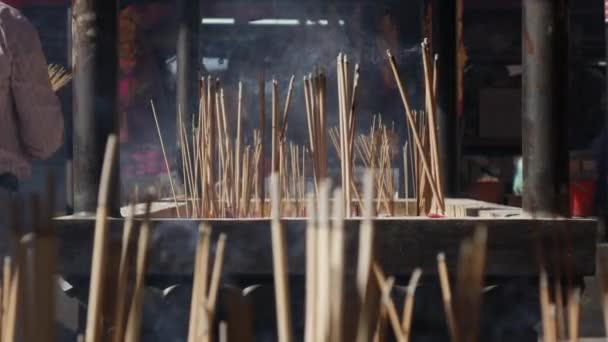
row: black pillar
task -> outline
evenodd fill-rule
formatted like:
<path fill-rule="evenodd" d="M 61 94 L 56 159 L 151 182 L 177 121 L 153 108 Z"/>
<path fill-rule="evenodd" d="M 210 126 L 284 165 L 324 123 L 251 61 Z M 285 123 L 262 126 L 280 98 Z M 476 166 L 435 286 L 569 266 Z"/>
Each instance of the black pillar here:
<path fill-rule="evenodd" d="M 559 0 L 527 0 L 523 2 L 522 37 L 522 61 L 523 65 L 522 100 L 522 141 L 524 182 L 523 205 L 524 211 L 539 216 L 549 216 L 560 213 L 560 199 L 567 195 L 568 165 L 567 128 L 565 124 L 566 108 L 564 104 L 568 65 L 567 60 L 567 4 Z"/>
<path fill-rule="evenodd" d="M 117 0 L 74 0 L 72 12 L 73 17 L 72 26 L 73 39 L 72 43 L 73 85 L 73 130 L 73 204 L 75 213 L 94 213 L 96 209 L 100 178 L 106 142 L 109 135 L 118 132 L 117 99 L 117 62 L 118 4 Z M 118 181 L 114 181 L 109 202 L 111 215 L 119 214 L 119 200 Z M 116 162 L 114 175 L 118 175 L 118 162 Z"/>
<path fill-rule="evenodd" d="M 434 20 L 433 49 L 439 54 L 438 67 L 439 71 L 438 78 L 438 111 L 437 115 L 439 135 L 439 149 L 441 161 L 444 189 L 446 196 L 456 196 L 458 179 L 457 164 L 458 149 L 456 136 L 457 124 L 457 81 L 456 76 L 457 64 L 456 56 L 457 50 L 456 1 L 434 1 L 434 11 L 439 12 L 433 15 L 439 20 Z"/>
<path fill-rule="evenodd" d="M 197 112 L 198 102 L 198 92 L 199 66 L 200 62 L 199 53 L 199 31 L 201 24 L 199 0 L 178 0 L 178 7 L 179 19 L 178 28 L 177 51 L 177 105 L 176 112 L 178 116 L 181 112 L 184 117 L 185 123 L 189 123 L 193 114 Z"/>

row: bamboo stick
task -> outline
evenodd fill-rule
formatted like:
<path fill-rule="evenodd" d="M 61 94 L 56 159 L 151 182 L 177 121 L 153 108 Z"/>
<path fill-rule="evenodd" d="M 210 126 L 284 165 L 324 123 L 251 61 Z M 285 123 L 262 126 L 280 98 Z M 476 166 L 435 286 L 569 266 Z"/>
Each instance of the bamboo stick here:
<path fill-rule="evenodd" d="M 180 212 L 175 189 L 173 182 L 172 176 L 165 149 L 161 132 L 160 127 L 157 116 L 155 107 L 153 101 L 150 101 L 151 106 L 159 138 L 160 146 L 161 144 L 161 149 L 165 163 L 166 169 L 170 184 L 178 218 L 181 218 Z M 87 337 L 87 342 L 93 342 L 88 339 Z"/>
<path fill-rule="evenodd" d="M 235 198 L 239 198 L 242 193 L 243 182 L 241 180 L 241 174 L 242 164 L 241 160 L 242 148 L 242 109 L 243 87 L 243 83 L 239 81 L 238 90 L 238 95 L 237 118 L 237 131 L 235 149 L 234 153 L 235 155 L 235 170 L 234 181 L 236 182 L 235 187 Z M 237 201 L 235 212 L 240 213 L 241 201 Z"/>
<path fill-rule="evenodd" d="M 272 172 L 278 174 L 279 180 L 281 176 L 280 170 L 279 149 L 279 126 L 278 91 L 278 84 L 276 80 L 272 80 L 271 101 L 271 109 L 272 131 L 271 148 L 272 168 Z M 279 194 L 280 198 L 282 196 Z"/>
<path fill-rule="evenodd" d="M 316 306 L 317 312 L 315 316 L 317 320 L 315 325 L 317 332 L 315 341 L 328 341 L 330 334 L 330 282 L 330 239 L 329 216 L 329 191 L 330 185 L 328 180 L 321 180 L 317 205 L 318 220 L 317 235 L 317 278 L 317 292 L 316 296 L 317 302 Z"/>
<path fill-rule="evenodd" d="M 346 158 L 346 173 L 347 171 L 346 184 L 347 188 L 346 195 L 346 212 L 348 217 L 350 217 L 352 213 L 352 188 L 350 185 L 354 179 L 352 175 L 353 169 L 353 148 L 356 125 L 356 111 L 357 97 L 359 86 L 360 69 L 359 64 L 355 64 L 353 87 L 349 105 L 349 112 L 347 125 L 346 150 L 347 153 Z"/>
<path fill-rule="evenodd" d="M 226 234 L 222 233 L 219 237 L 216 247 L 216 251 L 215 256 L 210 285 L 209 288 L 208 302 L 209 310 L 213 316 L 215 312 L 219 289 L 221 274 L 223 266 L 226 238 Z"/>
<path fill-rule="evenodd" d="M 448 327 L 452 341 L 458 342 L 458 336 L 454 314 L 454 310 L 452 306 L 452 298 L 447 269 L 445 261 L 445 256 L 443 253 L 439 253 L 437 258 L 438 266 L 438 271 L 444 307 L 445 314 Z"/>
<path fill-rule="evenodd" d="M 422 274 L 422 270 L 418 268 L 419 269 L 415 269 L 411 276 L 409 284 L 407 288 L 406 297 L 404 304 L 402 319 L 402 328 L 405 340 L 405 341 L 409 341 L 411 333 L 411 324 L 412 320 L 416 289 L 419 281 Z"/>
<path fill-rule="evenodd" d="M 181 107 L 180 105 L 178 116 L 178 129 L 180 148 L 179 147 L 182 160 L 182 174 L 184 189 L 184 197 L 186 205 L 185 207 L 186 213 L 186 217 L 190 217 L 188 203 L 188 197 L 189 199 L 188 193 L 189 179 L 187 174 L 186 159 L 186 155 L 185 151 L 184 142 L 185 136 L 183 128 L 183 119 L 182 114 Z"/>
<path fill-rule="evenodd" d="M 341 166 L 341 179 L 342 189 L 345 189 L 343 195 L 343 200 L 346 204 L 347 196 L 346 190 L 348 185 L 346 177 L 346 164 L 347 162 L 345 156 L 347 155 L 346 146 L 346 137 L 347 133 L 345 117 L 346 118 L 346 97 L 344 85 L 344 79 L 346 76 L 344 73 L 344 69 L 343 65 L 344 61 L 342 53 L 340 53 L 337 58 L 337 73 L 338 91 L 339 113 L 339 125 L 340 151 L 339 155 L 341 156 L 340 160 Z M 347 217 L 349 215 L 347 211 Z"/>
<path fill-rule="evenodd" d="M 386 308 L 386 306 L 382 304 L 380 307 L 380 311 L 374 337 L 374 342 L 384 342 L 386 339 L 387 332 L 386 334 L 388 319 L 388 314 Z"/>
<path fill-rule="evenodd" d="M 286 132 L 288 120 L 289 109 L 290 107 L 293 90 L 293 86 L 295 78 L 295 75 L 292 75 L 289 83 L 286 100 L 285 102 L 283 114 L 281 127 L 280 134 L 281 140 L 285 140 L 286 138 Z"/>
<path fill-rule="evenodd" d="M 265 152 L 264 146 L 265 130 L 265 83 L 263 74 L 260 74 L 259 81 L 260 112 L 259 127 L 261 148 L 259 161 L 256 166 L 258 173 L 257 185 L 259 189 L 258 198 L 258 206 L 257 210 L 260 216 L 260 217 L 264 217 L 265 190 L 264 182 Z"/>
<path fill-rule="evenodd" d="M 550 339 L 549 339 L 545 341 L 556 342 L 558 341 L 557 335 L 556 316 L 556 308 L 554 303 L 550 303 L 548 311 L 549 313 L 548 323 L 549 322 Z"/>
<path fill-rule="evenodd" d="M 342 196 L 340 188 L 334 191 L 333 214 L 333 223 L 331 233 L 330 278 L 331 289 L 330 336 L 330 342 L 339 342 L 343 341 L 342 325 L 343 323 L 343 302 L 344 283 L 345 243 L 344 220 L 345 215 L 344 204 L 340 199 Z"/>
<path fill-rule="evenodd" d="M 188 336 L 188 342 L 192 342 L 196 341 L 196 328 L 199 321 L 199 306 L 206 296 L 206 288 L 209 251 L 210 227 L 205 224 L 200 224 L 198 231 L 198 236 L 193 275 L 193 286 L 191 300 Z"/>
<path fill-rule="evenodd" d="M 375 276 L 381 290 L 382 298 L 382 304 L 386 309 L 387 315 L 391 324 L 395 336 L 397 341 L 403 342 L 407 341 L 403 333 L 402 329 L 394 303 L 391 298 L 391 293 L 392 287 L 394 283 L 394 278 L 385 279 L 383 273 L 378 265 L 374 264 L 373 269 Z"/>
<path fill-rule="evenodd" d="M 190 185 L 189 184 L 190 189 L 192 210 L 192 217 L 197 217 L 197 213 L 200 211 L 198 197 L 198 190 L 196 184 L 196 178 L 194 174 L 195 172 L 193 163 L 195 156 L 191 153 L 189 140 L 186 136 L 184 140 L 186 151 L 186 157 L 187 161 L 186 165 L 188 173 Z M 184 135 L 186 135 L 185 126 L 184 129 Z M 194 145 L 191 146 L 194 152 Z"/>
<path fill-rule="evenodd" d="M 140 228 L 137 247 L 136 266 L 136 272 L 134 290 L 132 301 L 129 312 L 125 333 L 125 342 L 140 342 L 142 314 L 145 291 L 145 276 L 149 253 L 148 254 L 151 227 L 150 216 L 151 201 L 147 198 L 146 209 L 143 221 Z"/>
<path fill-rule="evenodd" d="M 15 341 L 16 334 L 17 330 L 17 322 L 18 308 L 20 305 L 19 299 L 20 277 L 19 273 L 22 272 L 18 269 L 15 269 L 12 274 L 9 294 L 8 301 L 8 306 L 5 319 L 5 325 L 3 331 L 4 334 L 3 341 Z"/>
<path fill-rule="evenodd" d="M 308 217 L 306 231 L 306 278 L 305 299 L 306 303 L 305 314 L 305 327 L 304 342 L 315 342 L 316 334 L 316 323 L 315 316 L 316 312 L 317 284 L 316 275 L 317 277 L 317 248 L 316 209 L 313 195 L 308 195 L 306 210 Z"/>
<path fill-rule="evenodd" d="M 327 178 L 327 139 L 326 135 L 327 129 L 326 89 L 326 76 L 322 71 L 318 76 L 318 90 L 317 94 L 318 98 L 318 114 L 319 118 L 318 121 L 319 128 L 320 164 L 320 170 L 319 177 L 323 179 Z"/>
<path fill-rule="evenodd" d="M 86 342 L 97 342 L 101 340 L 102 320 L 101 318 L 104 298 L 104 284 L 106 269 L 108 229 L 107 222 L 107 204 L 110 184 L 117 146 L 116 136 L 110 134 L 106 147 L 102 169 L 99 191 L 95 228 L 91 273 L 91 283 L 89 293 L 87 316 L 87 322 L 85 338 Z"/>
<path fill-rule="evenodd" d="M 543 269 L 541 269 L 540 277 L 539 281 L 540 295 L 540 305 L 542 321 L 543 335 L 543 341 L 549 341 L 547 342 L 555 341 L 555 331 L 551 328 L 550 308 L 551 306 L 548 285 L 547 272 Z"/>
<path fill-rule="evenodd" d="M 134 221 L 135 209 L 134 205 L 130 204 L 128 214 L 123 229 L 121 255 L 119 265 L 119 273 L 117 283 L 117 294 L 114 318 L 114 328 L 112 340 L 114 342 L 119 342 L 124 341 L 125 327 L 125 320 L 126 310 L 128 307 L 126 302 L 129 268 L 129 260 L 132 256 L 131 245 Z"/>
<path fill-rule="evenodd" d="M 568 324 L 569 342 L 579 342 L 579 333 L 580 311 L 580 289 L 577 288 L 573 290 L 571 295 L 568 301 Z"/>
<path fill-rule="evenodd" d="M 284 235 L 280 219 L 279 202 L 280 204 L 278 176 L 272 173 L 271 178 L 271 226 L 273 261 L 273 270 L 275 283 L 276 310 L 278 321 L 278 338 L 279 342 L 288 342 L 292 340 L 291 318 L 289 302 L 289 289 L 287 275 L 287 254 Z"/>
<path fill-rule="evenodd" d="M 356 342 L 366 342 L 370 340 L 373 333 L 372 312 L 374 305 L 372 297 L 374 286 L 370 280 L 374 255 L 374 228 L 371 219 L 373 212 L 373 171 L 369 170 L 365 173 L 364 180 L 364 192 L 363 219 L 360 226 L 359 235 L 358 258 L 356 278 L 359 301 L 361 304 L 357 328 Z"/>

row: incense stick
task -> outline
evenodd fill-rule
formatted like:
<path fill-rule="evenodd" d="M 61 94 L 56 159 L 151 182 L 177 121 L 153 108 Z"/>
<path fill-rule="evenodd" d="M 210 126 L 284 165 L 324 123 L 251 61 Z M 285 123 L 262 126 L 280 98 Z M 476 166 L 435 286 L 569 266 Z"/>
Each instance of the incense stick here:
<path fill-rule="evenodd" d="M 331 241 L 330 268 L 331 285 L 330 332 L 330 341 L 335 342 L 339 342 L 343 340 L 342 326 L 343 306 L 344 266 L 345 260 L 344 249 L 345 251 L 344 210 L 344 204 L 340 199 L 342 198 L 341 189 L 334 190 L 333 215 L 333 224 L 330 237 Z"/>
<path fill-rule="evenodd" d="M 239 81 L 238 90 L 238 96 L 237 119 L 237 131 L 235 149 L 234 153 L 235 155 L 235 172 L 234 181 L 236 182 L 235 191 L 235 198 L 239 198 L 242 192 L 241 188 L 245 185 L 241 181 L 241 171 L 242 167 L 241 163 L 242 127 L 242 107 L 243 87 L 243 83 Z M 237 201 L 235 212 L 239 214 L 242 201 Z"/>
<path fill-rule="evenodd" d="M 360 226 L 359 235 L 358 259 L 356 276 L 357 286 L 357 292 L 361 305 L 358 322 L 356 342 L 366 342 L 370 340 L 373 333 L 372 312 L 374 305 L 372 297 L 373 285 L 370 281 L 374 252 L 374 228 L 371 219 L 373 212 L 373 171 L 369 170 L 365 172 L 364 181 L 364 193 L 363 220 Z"/>
<path fill-rule="evenodd" d="M 127 306 L 126 300 L 128 281 L 129 264 L 128 262 L 131 256 L 131 242 L 134 224 L 135 206 L 131 203 L 123 229 L 121 255 L 120 260 L 116 294 L 117 294 L 114 318 L 114 328 L 112 342 L 120 342 L 124 340 L 125 318 Z"/>
<path fill-rule="evenodd" d="M 413 313 L 415 294 L 418 283 L 422 274 L 422 270 L 418 268 L 419 269 L 415 269 L 411 276 L 409 284 L 407 288 L 406 297 L 404 304 L 402 319 L 402 327 L 404 336 L 406 341 L 410 341 L 409 340 L 411 333 L 411 324 Z"/>
<path fill-rule="evenodd" d="M 378 264 L 373 266 L 375 276 L 381 290 L 382 299 L 382 303 L 385 308 L 394 333 L 397 341 L 402 342 L 407 341 L 403 333 L 399 320 L 396 308 L 390 296 L 393 284 L 394 284 L 394 278 L 389 276 L 389 279 L 384 279 L 384 276 Z"/>
<path fill-rule="evenodd" d="M 216 306 L 219 289 L 220 281 L 221 274 L 223 266 L 224 255 L 226 239 L 226 234 L 222 233 L 219 237 L 216 247 L 216 251 L 209 290 L 208 301 L 209 310 L 213 315 L 215 312 Z"/>
<path fill-rule="evenodd" d="M 196 328 L 198 327 L 197 322 L 199 322 L 199 307 L 206 296 L 206 288 L 208 263 L 208 259 L 210 232 L 210 228 L 205 224 L 200 224 L 198 230 L 198 236 L 196 252 L 194 264 L 193 284 L 190 309 L 188 337 L 188 342 L 194 342 L 196 339 L 197 332 Z"/>
<path fill-rule="evenodd" d="M 125 341 L 130 342 L 135 342 L 140 341 L 142 315 L 145 290 L 145 274 L 149 256 L 148 249 L 151 225 L 150 220 L 150 216 L 151 200 L 147 199 L 145 215 L 140 228 L 137 246 L 136 267 L 136 271 L 134 291 L 132 301 L 129 312 L 125 333 Z"/>
<path fill-rule="evenodd" d="M 280 203 L 278 178 L 278 174 L 272 174 L 270 183 L 271 187 L 271 222 L 273 265 L 273 270 L 275 283 L 276 310 L 278 321 L 278 338 L 279 342 L 288 342 L 292 340 L 291 318 L 289 302 L 289 289 L 287 275 L 287 260 L 285 240 L 279 214 L 279 207 Z"/>
<path fill-rule="evenodd" d="M 445 256 L 443 253 L 439 253 L 437 258 L 438 266 L 438 271 L 445 313 L 449 332 L 452 340 L 457 342 L 458 334 L 456 328 L 454 314 L 454 310 L 452 306 L 452 298 L 447 269 L 445 261 Z"/>
<path fill-rule="evenodd" d="M 317 249 L 316 208 L 313 195 L 309 195 L 307 201 L 306 212 L 308 216 L 306 231 L 306 278 L 305 299 L 306 303 L 305 314 L 305 327 L 304 342 L 315 342 L 316 332 L 316 326 L 315 313 L 316 315 L 317 282 L 316 278 L 317 272 Z"/>
<path fill-rule="evenodd" d="M 578 342 L 579 338 L 579 331 L 580 309 L 580 289 L 577 288 L 572 291 L 572 293 L 568 301 L 568 324 L 569 342 Z"/>
<path fill-rule="evenodd" d="M 89 296 L 88 304 L 86 334 L 85 333 L 86 342 L 98 342 L 101 338 L 101 327 L 102 303 L 104 295 L 104 282 L 106 270 L 107 246 L 108 233 L 107 218 L 108 211 L 107 204 L 110 184 L 117 146 L 117 141 L 116 136 L 110 134 L 106 147 L 102 169 L 99 191 L 95 228 L 94 239 Z"/>
<path fill-rule="evenodd" d="M 288 119 L 289 110 L 291 102 L 291 99 L 293 91 L 293 86 L 295 78 L 295 75 L 292 75 L 289 84 L 284 108 L 281 128 L 280 133 L 281 140 L 285 140 L 286 136 L 286 132 Z"/>
<path fill-rule="evenodd" d="M 318 219 L 317 236 L 317 292 L 316 296 L 317 302 L 316 306 L 317 312 L 315 316 L 317 320 L 315 326 L 317 330 L 315 341 L 326 341 L 330 336 L 330 286 L 330 238 L 329 215 L 329 191 L 330 185 L 328 180 L 323 180 L 320 184 L 317 206 Z"/>
<path fill-rule="evenodd" d="M 259 113 L 259 130 L 261 147 L 260 156 L 259 162 L 255 165 L 258 173 L 257 186 L 259 188 L 258 199 L 258 208 L 257 210 L 260 216 L 260 217 L 264 217 L 265 188 L 264 182 L 265 152 L 264 144 L 265 134 L 265 83 L 263 74 L 260 74 L 259 81 L 260 112 Z"/>
<path fill-rule="evenodd" d="M 161 132 L 160 127 L 157 116 L 155 107 L 153 101 L 150 101 L 153 114 L 159 138 L 160 146 L 161 144 L 161 149 L 165 163 L 166 169 L 170 184 L 174 201 L 176 212 L 179 219 L 181 216 L 178 204 L 177 199 L 175 188 L 173 184 L 173 181 L 170 168 L 165 149 Z M 93 342 L 88 339 L 87 337 L 87 342 Z"/>
<path fill-rule="evenodd" d="M 541 270 L 539 282 L 540 296 L 540 305 L 542 321 L 543 335 L 543 341 L 555 341 L 555 331 L 552 331 L 550 319 L 550 301 L 549 296 L 548 281 L 546 272 L 543 268 Z"/>

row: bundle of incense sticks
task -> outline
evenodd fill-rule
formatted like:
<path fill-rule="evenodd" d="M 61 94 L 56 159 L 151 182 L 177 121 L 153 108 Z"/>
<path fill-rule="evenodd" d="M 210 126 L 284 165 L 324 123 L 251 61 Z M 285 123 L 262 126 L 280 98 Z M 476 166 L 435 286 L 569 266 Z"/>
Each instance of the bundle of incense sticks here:
<path fill-rule="evenodd" d="M 179 112 L 178 128 L 183 187 L 180 194 L 172 182 L 171 172 L 155 110 L 152 106 L 178 217 L 220 217 L 233 218 L 266 216 L 268 199 L 265 187 L 266 131 L 266 81 L 260 75 L 259 84 L 259 127 L 250 134 L 244 134 L 243 115 L 243 84 L 239 83 L 237 101 L 229 101 L 220 80 L 209 77 L 200 80 L 199 112 L 193 117 L 188 113 Z M 327 75 L 321 70 L 307 75 L 303 78 L 303 90 L 308 133 L 308 142 L 305 147 L 288 142 L 287 125 L 294 86 L 294 76 L 292 76 L 282 105 L 278 80 L 270 81 L 271 122 L 270 171 L 277 173 L 280 181 L 280 212 L 295 216 L 305 215 L 304 199 L 308 178 L 312 180 L 317 197 L 320 181 L 328 176 L 327 125 Z M 377 212 L 381 215 L 396 216 L 393 168 L 394 151 L 393 142 L 394 130 L 390 130 L 379 123 L 377 128 L 373 126 L 369 136 L 356 138 L 356 112 L 360 73 L 358 63 L 350 74 L 346 54 L 339 54 L 336 61 L 339 126 L 328 131 L 340 164 L 339 172 L 346 217 L 354 213 L 353 203 L 361 202 L 353 170 L 357 156 L 364 167 L 376 168 Z M 437 129 L 437 56 L 432 60 L 426 39 L 421 45 L 422 64 L 424 71 L 425 109 L 418 112 L 411 107 L 394 57 L 387 51 L 389 61 L 405 108 L 405 117 L 409 132 L 409 138 L 404 149 L 404 183 L 406 187 L 406 205 L 409 209 L 409 184 L 413 184 L 417 216 L 431 213 L 444 214 L 445 210 Z M 229 117 L 236 117 L 236 128 L 228 127 Z M 312 171 L 306 177 L 307 160 Z"/>
<path fill-rule="evenodd" d="M 426 110 L 418 115 L 411 107 L 398 68 L 395 57 L 387 50 L 389 61 L 405 110 L 405 115 L 410 132 L 411 144 L 415 146 L 414 161 L 416 172 L 416 188 L 417 210 L 419 214 L 433 212 L 441 214 L 445 213 L 445 203 L 441 175 L 441 168 L 438 147 L 436 114 L 437 110 L 437 79 L 438 75 L 437 64 L 437 56 L 432 63 L 427 39 L 421 44 L 424 75 L 425 103 Z M 430 200 L 426 201 L 429 197 L 428 192 L 430 192 Z"/>
<path fill-rule="evenodd" d="M 315 189 L 315 193 L 318 194 L 319 188 L 319 182 L 327 177 L 327 144 L 326 140 L 327 124 L 326 95 L 326 78 L 325 73 L 321 72 L 315 75 L 311 74 L 304 77 L 303 84 L 307 120 L 309 136 L 309 148 L 312 161 L 313 173 L 313 178 Z"/>
<path fill-rule="evenodd" d="M 346 54 L 339 54 L 337 61 L 337 72 L 339 108 L 340 146 L 340 152 L 339 154 L 341 163 L 342 187 L 344 190 L 344 199 L 347 216 L 351 216 L 352 192 L 351 182 L 352 178 L 353 158 L 353 143 L 355 134 L 356 120 L 355 112 L 356 106 L 356 102 L 359 84 L 359 65 L 355 64 L 352 86 L 352 91 L 349 89 L 350 79 L 348 71 L 348 59 Z"/>
<path fill-rule="evenodd" d="M 265 192 L 263 184 L 264 123 L 265 119 L 263 106 L 264 96 L 260 100 L 262 104 L 259 130 L 254 130 L 248 144 L 243 133 L 243 84 L 239 82 L 236 110 L 237 124 L 234 140 L 228 125 L 228 109 L 224 90 L 219 80 L 210 77 L 201 79 L 199 111 L 190 124 L 190 120 L 186 120 L 184 113 L 179 112 L 178 129 L 182 164 L 183 198 L 178 200 L 178 193 L 170 180 L 178 217 L 183 210 L 186 217 L 229 217 L 230 218 L 264 216 Z M 282 115 L 279 115 L 278 81 L 272 80 L 272 143 L 271 147 L 272 169 L 281 179 L 281 193 L 292 196 L 285 202 L 294 207 L 297 214 L 303 200 L 305 181 L 305 170 L 304 149 L 287 141 L 287 121 L 293 89 L 293 76 L 289 85 Z M 152 102 L 152 108 L 169 176 L 171 173 L 156 112 Z M 264 92 L 264 83 L 261 79 L 260 91 Z M 251 205 L 253 201 L 257 201 L 257 205 Z M 185 205 L 179 206 L 183 199 Z"/>
<path fill-rule="evenodd" d="M 210 280 L 208 276 L 209 270 L 209 254 L 210 246 L 211 228 L 202 223 L 199 229 L 199 234 L 194 267 L 193 291 L 192 291 L 188 337 L 188 341 L 213 341 L 214 334 L 213 327 L 213 323 L 216 311 L 224 254 L 226 239 L 226 234 L 220 234 L 216 246 L 215 258 Z"/>
<path fill-rule="evenodd" d="M 0 341 L 56 341 L 57 337 L 55 325 L 55 277 L 57 261 L 57 241 L 52 224 L 51 218 L 53 213 L 54 195 L 54 181 L 51 175 L 47 181 L 47 199 L 42 199 L 37 195 L 32 195 L 29 199 L 29 210 L 24 210 L 23 201 L 19 198 L 11 201 L 12 227 L 9 235 L 12 246 L 13 255 L 4 259 L 3 270 L 3 280 L 1 284 L 0 295 L 1 316 L 0 321 Z M 31 231 L 27 230 L 24 218 L 25 213 L 31 217 Z"/>
<path fill-rule="evenodd" d="M 566 304 L 563 303 L 563 294 L 560 286 L 556 286 L 562 279 L 556 279 L 554 287 L 551 287 L 548 272 L 544 267 L 541 267 L 539 281 L 539 294 L 542 329 L 542 340 L 550 342 L 565 341 L 567 340 L 575 342 L 579 340 L 579 331 L 581 300 L 581 288 L 568 289 L 566 292 Z M 601 299 L 604 312 L 604 320 L 607 316 L 606 301 L 607 293 L 603 270 L 600 270 L 600 280 L 602 284 Z M 604 265 L 599 266 L 604 268 Z"/>
<path fill-rule="evenodd" d="M 72 80 L 72 76 L 66 69 L 59 65 L 54 64 L 50 64 L 47 66 L 49 78 L 53 91 L 56 92 L 66 86 Z"/>
<path fill-rule="evenodd" d="M 365 168 L 374 170 L 374 176 L 375 193 L 377 194 L 376 211 L 378 215 L 395 216 L 395 192 L 393 170 L 392 163 L 395 132 L 394 127 L 390 128 L 383 124 L 381 116 L 374 116 L 373 122 L 368 135 L 359 135 L 355 145 L 357 153 Z M 357 198 L 359 196 L 355 191 Z"/>
<path fill-rule="evenodd" d="M 85 341 L 94 342 L 111 340 L 115 342 L 128 341 L 140 341 L 145 288 L 145 275 L 148 262 L 149 248 L 152 226 L 150 219 L 151 194 L 146 199 L 146 210 L 137 235 L 135 231 L 134 206 L 130 206 L 129 214 L 124 225 L 118 266 L 113 269 L 108 267 L 108 223 L 106 205 L 112 167 L 116 150 L 116 137 L 111 135 L 107 145 L 100 186 L 94 239 Z M 216 247 L 211 279 L 208 278 L 211 228 L 203 224 L 200 229 L 195 261 L 195 266 L 188 341 L 212 341 L 214 334 L 212 322 L 216 311 L 226 238 L 225 234 L 220 234 Z M 49 267 L 37 274 L 45 275 L 50 274 L 51 279 L 55 268 Z M 10 279 L 11 270 L 10 265 L 5 267 L 5 279 Z M 47 290 L 55 288 L 51 281 L 43 282 Z M 43 261 L 47 263 L 56 261 L 56 257 Z M 134 282 L 130 286 L 129 279 L 134 273 Z M 12 272 L 20 275 L 19 270 L 24 269 L 20 267 Z M 27 341 L 45 341 L 42 339 L 34 338 Z M 22 259 L 21 253 L 17 253 L 17 261 Z M 22 276 L 11 277 L 19 282 Z M 5 330 L 9 334 L 14 334 L 10 328 Z M 54 296 L 50 293 L 47 300 L 51 300 Z M 56 250 L 46 246 L 45 250 Z M 44 300 L 34 296 L 39 302 Z M 44 310 L 43 314 L 48 314 L 49 310 Z M 136 238 L 137 244 L 131 243 Z M 116 294 L 110 298 L 109 293 Z M 38 331 L 31 328 L 32 333 Z M 18 221 L 15 226 L 19 227 Z M 48 317 L 53 318 L 51 313 Z"/>

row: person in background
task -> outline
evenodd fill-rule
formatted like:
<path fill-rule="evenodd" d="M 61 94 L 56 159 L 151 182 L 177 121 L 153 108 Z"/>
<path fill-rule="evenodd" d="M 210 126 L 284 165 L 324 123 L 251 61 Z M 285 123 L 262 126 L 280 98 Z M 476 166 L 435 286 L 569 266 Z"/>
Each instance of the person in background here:
<path fill-rule="evenodd" d="M 19 11 L 0 1 L 0 208 L 6 206 L 11 193 L 17 192 L 19 188 L 19 181 L 30 176 L 32 160 L 49 158 L 63 144 L 64 122 L 59 102 L 52 89 L 48 76 L 47 65 L 38 34 L 33 26 Z M 0 215 L 0 228 L 7 220 L 7 215 Z"/>

